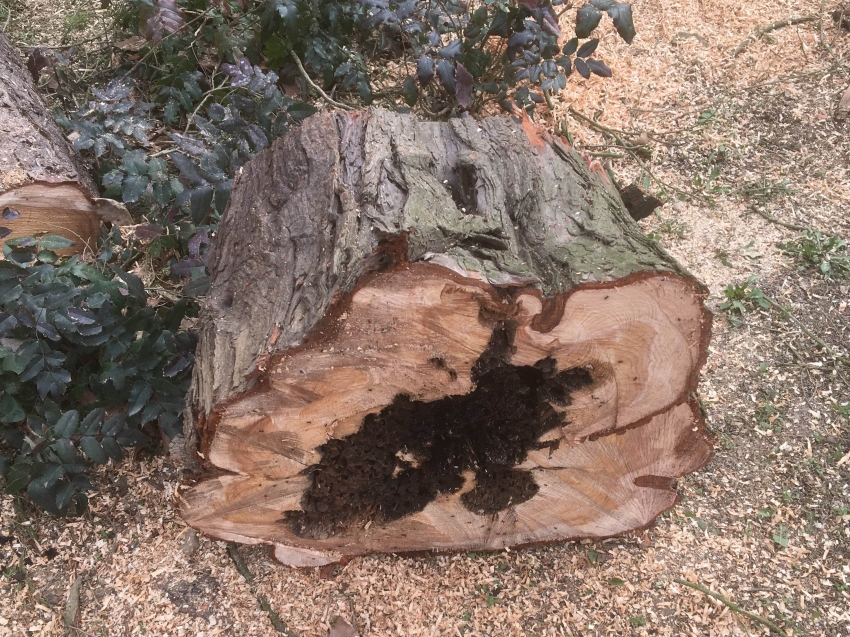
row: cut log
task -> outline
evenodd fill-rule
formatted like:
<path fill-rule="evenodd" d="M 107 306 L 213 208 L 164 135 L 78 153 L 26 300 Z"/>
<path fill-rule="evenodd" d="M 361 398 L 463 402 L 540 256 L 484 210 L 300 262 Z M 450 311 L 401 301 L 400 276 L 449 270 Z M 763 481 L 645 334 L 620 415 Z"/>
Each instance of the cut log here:
<path fill-rule="evenodd" d="M 213 281 L 200 337 L 186 429 L 188 447 L 204 458 L 200 480 L 182 497 L 182 516 L 192 526 L 219 539 L 271 544 L 279 561 L 296 565 L 319 565 L 370 552 L 484 550 L 577 538 L 613 536 L 646 525 L 677 501 L 674 480 L 706 464 L 712 452 L 694 394 L 709 339 L 710 316 L 703 304 L 705 289 L 655 243 L 640 233 L 613 186 L 572 151 L 525 120 L 500 118 L 432 123 L 379 111 L 315 115 L 250 162 L 236 180 L 211 259 Z"/>
<path fill-rule="evenodd" d="M 18 52 L 0 31 L 0 210 L 5 211 L 0 221 L 0 245 L 13 238 L 43 233 L 63 236 L 75 242 L 74 251 L 81 252 L 87 248 L 96 249 L 102 221 L 124 225 L 132 225 L 132 220 L 124 207 L 114 201 L 97 198 L 97 189 L 79 158 L 70 146 L 38 93 L 29 73 L 22 63 Z"/>

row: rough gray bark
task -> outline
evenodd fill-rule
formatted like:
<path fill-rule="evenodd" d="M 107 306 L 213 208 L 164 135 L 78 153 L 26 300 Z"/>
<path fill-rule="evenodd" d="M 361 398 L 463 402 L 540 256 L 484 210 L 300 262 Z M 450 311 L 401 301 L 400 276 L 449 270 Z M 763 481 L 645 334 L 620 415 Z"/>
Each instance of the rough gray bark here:
<path fill-rule="evenodd" d="M 245 166 L 235 183 L 226 218 L 220 226 L 211 263 L 213 282 L 199 345 L 192 397 L 195 413 L 206 417 L 215 405 L 250 387 L 258 362 L 301 341 L 326 313 L 332 300 L 351 290 L 363 273 L 376 267 L 374 256 L 380 244 L 405 232 L 408 236 L 407 259 L 478 273 L 492 284 L 535 286 L 548 295 L 585 283 L 608 280 L 637 272 L 660 271 L 687 274 L 658 244 L 646 238 L 628 214 L 615 187 L 555 138 L 530 141 L 521 122 L 513 118 L 455 119 L 447 123 L 421 122 L 410 116 L 375 110 L 360 114 L 325 113 L 314 116 Z"/>
<path fill-rule="evenodd" d="M 642 235 L 607 176 L 527 120 L 508 118 L 422 122 L 409 115 L 373 110 L 363 113 L 324 113 L 314 116 L 248 163 L 237 178 L 211 257 L 212 284 L 203 318 L 185 429 L 189 456 L 200 452 L 215 475 L 185 494 L 181 511 L 188 524 L 222 539 L 274 544 L 277 558 L 291 564 L 316 565 L 371 551 L 476 550 L 578 537 L 604 537 L 645 525 L 676 500 L 670 481 L 705 464 L 711 453 L 693 394 L 709 340 L 710 318 L 702 304 L 706 290 L 654 242 Z"/>
<path fill-rule="evenodd" d="M 42 232 L 64 235 L 78 243 L 81 250 L 86 242 L 96 241 L 101 220 L 123 224 L 133 223 L 125 209 L 111 202 L 97 198 L 98 191 L 82 162 L 66 140 L 47 106 L 38 94 L 36 88 L 17 51 L 0 31 L 0 207 L 18 210 L 20 217 L 0 223 L 13 231 L 7 238 Z"/>

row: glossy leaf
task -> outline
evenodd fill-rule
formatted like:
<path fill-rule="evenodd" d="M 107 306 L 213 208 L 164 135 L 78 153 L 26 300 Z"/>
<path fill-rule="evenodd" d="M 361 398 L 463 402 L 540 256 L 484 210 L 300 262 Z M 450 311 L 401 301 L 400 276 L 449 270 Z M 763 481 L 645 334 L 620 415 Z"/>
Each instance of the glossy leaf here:
<path fill-rule="evenodd" d="M 575 31 L 577 38 L 581 39 L 588 38 L 600 23 L 603 14 L 596 8 L 590 4 L 587 3 L 578 9 L 576 16 L 576 26 Z"/>

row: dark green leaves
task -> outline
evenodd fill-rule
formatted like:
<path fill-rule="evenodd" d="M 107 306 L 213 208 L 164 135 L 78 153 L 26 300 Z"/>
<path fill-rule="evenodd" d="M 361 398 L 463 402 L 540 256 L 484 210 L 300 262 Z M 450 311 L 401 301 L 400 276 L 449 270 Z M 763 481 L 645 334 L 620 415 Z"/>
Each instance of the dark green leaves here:
<path fill-rule="evenodd" d="M 628 3 L 615 3 L 608 11 L 609 16 L 611 17 L 619 35 L 629 44 L 631 44 L 636 34 L 634 25 L 631 5 Z"/>
<path fill-rule="evenodd" d="M 71 240 L 61 236 L 45 236 L 37 238 L 37 243 L 41 248 L 50 250 L 65 249 L 72 247 L 75 243 Z"/>
<path fill-rule="evenodd" d="M 22 421 L 26 418 L 26 414 L 19 403 L 15 399 L 14 397 L 8 394 L 3 394 L 0 398 L 0 422 L 5 423 L 14 423 Z"/>
<path fill-rule="evenodd" d="M 599 24 L 603 14 L 595 7 L 587 3 L 578 9 L 576 17 L 576 34 L 577 38 L 582 39 L 589 37 Z"/>
<path fill-rule="evenodd" d="M 582 44 L 578 49 L 575 55 L 580 58 L 586 58 L 593 54 L 598 46 L 599 40 L 597 39 L 592 39 Z"/>
<path fill-rule="evenodd" d="M 417 64 L 417 80 L 423 85 L 428 85 L 434 77 L 435 69 L 435 64 L 434 59 L 424 54 L 419 57 Z"/>
<path fill-rule="evenodd" d="M 55 514 L 79 513 L 88 501 L 82 491 L 91 487 L 84 474 L 92 464 L 122 457 L 121 446 L 137 446 L 149 442 L 141 427 L 159 427 L 171 437 L 180 431 L 183 400 L 193 364 L 193 340 L 177 332 L 189 308 L 184 300 L 171 309 L 148 307 L 145 288 L 140 278 L 113 263 L 101 270 L 92 265 L 79 263 L 76 257 L 39 261 L 23 267 L 0 260 L 0 413 L 0 441 L 4 452 L 0 474 L 5 475 L 10 493 L 25 490 L 29 498 L 40 507 Z M 62 236 L 18 240 L 15 249 L 32 254 L 44 252 L 43 245 L 67 246 Z M 196 231 L 192 249 L 199 254 L 210 241 L 207 229 Z"/>
<path fill-rule="evenodd" d="M 107 462 L 108 457 L 103 447 L 94 436 L 83 436 L 80 440 L 80 446 L 84 453 L 93 461 L 100 464 Z"/>
<path fill-rule="evenodd" d="M 604 77 L 612 77 L 612 72 L 610 68 L 602 62 L 596 59 L 591 58 L 586 60 L 587 68 L 593 73 L 599 76 Z"/>
<path fill-rule="evenodd" d="M 419 89 L 413 77 L 407 77 L 403 85 L 402 90 L 403 99 L 408 106 L 413 107 L 416 103 L 419 97 Z"/>
<path fill-rule="evenodd" d="M 147 300 L 147 293 L 145 292 L 144 285 L 140 278 L 134 274 L 123 271 L 120 267 L 114 264 L 109 264 L 110 269 L 123 281 L 127 284 L 127 288 L 129 295 L 134 299 L 143 302 Z"/>

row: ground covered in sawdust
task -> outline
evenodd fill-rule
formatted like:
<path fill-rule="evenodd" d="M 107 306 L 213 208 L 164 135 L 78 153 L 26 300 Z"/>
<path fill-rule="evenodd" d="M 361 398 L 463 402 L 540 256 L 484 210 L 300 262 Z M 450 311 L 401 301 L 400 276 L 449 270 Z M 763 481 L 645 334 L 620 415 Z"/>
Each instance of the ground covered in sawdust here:
<path fill-rule="evenodd" d="M 142 457 L 102 470 L 89 517 L 68 521 L 40 515 L 9 497 L 0 497 L 0 635 L 63 635 L 61 613 L 73 582 L 82 577 L 77 635 L 327 635 L 334 616 L 343 616 L 363 635 L 574 635 L 759 635 L 771 630 L 682 582 L 705 586 L 790 635 L 849 635 L 850 619 L 850 282 L 829 281 L 778 250 L 778 243 L 798 238 L 800 231 L 769 222 L 764 215 L 793 226 L 809 226 L 850 239 L 850 122 L 834 120 L 837 103 L 850 82 L 850 34 L 838 31 L 828 17 L 775 30 L 733 56 L 734 48 L 758 27 L 835 8 L 833 1 L 805 0 L 635 0 L 638 36 L 629 48 L 607 30 L 599 49 L 615 75 L 608 80 L 574 78 L 571 91 L 547 121 L 612 169 L 626 183 L 637 180 L 669 202 L 641 224 L 710 287 L 716 327 L 699 394 L 717 443 L 715 459 L 703 470 L 678 482 L 682 501 L 646 531 L 602 542 L 571 543 L 485 555 L 359 558 L 334 571 L 298 570 L 274 564 L 265 550 L 239 547 L 254 583 L 240 575 L 224 543 L 194 536 L 174 513 L 182 474 L 170 459 Z M 774 306 L 747 310 L 732 323 L 720 307 L 727 284 L 744 284 L 750 276 Z M 55 16 L 61 3 L 15 1 L 9 27 L 20 45 L 38 44 L 32 20 L 39 7 Z M 99 12 L 99 2 L 66 2 L 64 10 Z M 264 598 L 280 621 L 274 626 L 259 599 Z M 69 36 L 59 28 L 49 45 Z"/>

